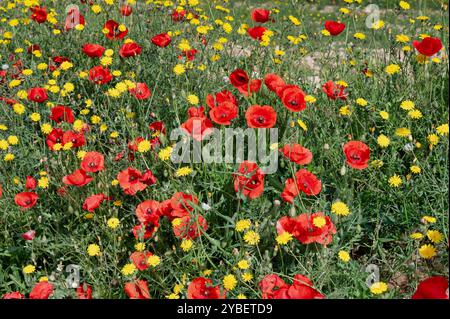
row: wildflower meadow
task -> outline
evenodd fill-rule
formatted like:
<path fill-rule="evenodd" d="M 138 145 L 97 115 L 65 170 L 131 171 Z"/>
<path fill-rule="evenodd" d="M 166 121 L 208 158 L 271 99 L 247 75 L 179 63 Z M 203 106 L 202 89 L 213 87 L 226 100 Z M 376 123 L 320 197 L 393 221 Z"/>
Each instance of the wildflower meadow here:
<path fill-rule="evenodd" d="M 290 0 L 266 1 L 250 0 L 0 0 L 0 297 L 4 299 L 429 299 L 448 299 L 449 204 L 448 199 L 449 1 Z"/>

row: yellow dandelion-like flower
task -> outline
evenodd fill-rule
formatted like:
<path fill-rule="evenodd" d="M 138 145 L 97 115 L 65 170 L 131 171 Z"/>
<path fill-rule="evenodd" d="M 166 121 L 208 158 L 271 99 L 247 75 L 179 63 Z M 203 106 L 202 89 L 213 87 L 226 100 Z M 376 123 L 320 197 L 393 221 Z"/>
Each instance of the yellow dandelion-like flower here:
<path fill-rule="evenodd" d="M 146 247 L 145 243 L 139 242 L 135 244 L 134 247 L 136 251 L 140 252 L 144 251 Z"/>
<path fill-rule="evenodd" d="M 410 236 L 411 239 L 415 239 L 416 240 L 421 239 L 423 238 L 423 234 L 422 234 L 418 232 L 414 232 L 416 233 L 412 233 Z"/>
<path fill-rule="evenodd" d="M 138 147 L 138 152 L 142 153 L 146 153 L 147 152 L 151 149 L 151 145 L 150 141 L 146 140 L 142 140 L 144 141 L 139 142 Z"/>
<path fill-rule="evenodd" d="M 410 4 L 408 2 L 404 1 L 400 1 L 399 4 L 400 8 L 404 10 L 409 10 L 410 8 Z"/>
<path fill-rule="evenodd" d="M 251 273 L 247 272 L 246 272 L 242 274 L 241 277 L 244 282 L 248 282 L 252 280 L 253 279 L 253 275 Z"/>
<path fill-rule="evenodd" d="M 150 256 L 147 260 L 148 265 L 151 265 L 149 266 L 155 267 L 159 265 L 160 263 L 160 257 L 155 255 Z"/>
<path fill-rule="evenodd" d="M 248 219 L 243 219 L 245 220 L 240 220 L 236 223 L 235 228 L 236 231 L 238 232 L 242 232 L 248 229 L 251 225 L 251 221 Z"/>
<path fill-rule="evenodd" d="M 35 272 L 36 269 L 34 265 L 28 265 L 23 268 L 23 273 L 27 274 L 31 274 L 31 273 Z"/>
<path fill-rule="evenodd" d="M 391 187 L 395 187 L 396 188 L 401 186 L 403 182 L 401 177 L 395 174 L 389 178 L 388 182 Z"/>
<path fill-rule="evenodd" d="M 279 245 L 285 245 L 293 239 L 293 235 L 291 233 L 284 231 L 276 237 L 276 240 Z"/>
<path fill-rule="evenodd" d="M 436 128 L 437 133 L 442 136 L 448 136 L 449 134 L 449 125 L 447 124 L 443 124 L 437 127 Z"/>
<path fill-rule="evenodd" d="M 240 260 L 237 265 L 238 265 L 239 269 L 240 269 L 244 270 L 249 268 L 250 266 L 249 262 L 247 260 L 243 259 L 244 260 Z"/>
<path fill-rule="evenodd" d="M 365 99 L 361 98 L 357 98 L 359 99 L 356 99 L 356 103 L 361 106 L 363 106 L 363 107 L 368 105 L 368 103 Z"/>
<path fill-rule="evenodd" d="M 374 282 L 370 287 L 370 291 L 374 294 L 381 294 L 387 291 L 388 290 L 388 286 L 386 283 L 382 282 Z"/>
<path fill-rule="evenodd" d="M 38 179 L 38 186 L 43 189 L 44 189 L 48 188 L 49 184 L 49 179 L 46 177 L 42 177 Z"/>
<path fill-rule="evenodd" d="M 435 244 L 440 243 L 443 239 L 443 234 L 436 230 L 428 230 L 426 234 L 429 240 Z"/>
<path fill-rule="evenodd" d="M 435 134 L 431 134 L 427 136 L 427 139 L 430 145 L 434 146 L 438 144 L 439 140 L 439 136 L 438 136 Z"/>
<path fill-rule="evenodd" d="M 313 225 L 319 228 L 321 228 L 326 225 L 326 220 L 325 218 L 321 216 L 318 216 L 313 218 Z"/>
<path fill-rule="evenodd" d="M 338 252 L 338 255 L 339 259 L 346 263 L 350 261 L 351 258 L 349 253 L 346 251 L 342 250 Z"/>
<path fill-rule="evenodd" d="M 412 134 L 411 133 L 410 129 L 406 128 L 407 127 L 404 127 L 396 129 L 395 134 L 400 137 L 407 137 Z"/>
<path fill-rule="evenodd" d="M 187 96 L 187 101 L 192 105 L 197 105 L 199 102 L 199 98 L 195 95 L 191 94 Z"/>
<path fill-rule="evenodd" d="M 241 294 L 238 294 L 236 298 L 239 299 L 247 299 L 247 298 L 244 294 L 240 293 Z"/>
<path fill-rule="evenodd" d="M 162 161 L 166 161 L 170 159 L 173 149 L 172 147 L 167 147 L 159 151 L 158 156 Z"/>
<path fill-rule="evenodd" d="M 244 234 L 244 238 L 243 236 L 245 242 L 250 245 L 256 245 L 258 244 L 260 240 L 260 236 L 257 232 L 253 231 L 248 231 Z"/>
<path fill-rule="evenodd" d="M 331 212 L 337 215 L 342 216 L 348 216 L 350 213 L 349 207 L 344 203 L 340 201 L 336 201 L 338 202 L 334 202 L 331 207 Z"/>
<path fill-rule="evenodd" d="M 237 284 L 237 280 L 235 276 L 232 274 L 228 274 L 230 275 L 226 275 L 223 279 L 223 285 L 226 290 L 230 291 L 234 290 Z"/>
<path fill-rule="evenodd" d="M 186 70 L 184 65 L 180 64 L 178 64 L 174 66 L 173 71 L 176 75 L 180 75 L 184 73 L 185 73 Z"/>
<path fill-rule="evenodd" d="M 382 134 L 378 136 L 377 141 L 378 145 L 383 148 L 385 148 L 389 146 L 390 142 L 390 140 L 386 135 Z"/>
<path fill-rule="evenodd" d="M 115 228 L 119 227 L 120 223 L 119 219 L 114 217 L 110 218 L 109 218 L 107 222 L 108 227 L 112 229 L 117 229 Z"/>
<path fill-rule="evenodd" d="M 391 64 L 387 66 L 386 65 L 385 71 L 387 74 L 392 75 L 398 73 L 400 70 L 400 66 L 396 64 Z"/>
<path fill-rule="evenodd" d="M 410 167 L 410 171 L 415 174 L 420 174 L 421 172 L 421 168 L 419 166 L 415 165 L 414 165 Z"/>
<path fill-rule="evenodd" d="M 121 272 L 124 276 L 128 276 L 131 275 L 136 272 L 136 266 L 132 263 L 127 263 L 129 264 L 125 264 L 121 270 Z"/>
<path fill-rule="evenodd" d="M 437 219 L 435 217 L 429 216 L 423 216 L 422 219 L 423 222 L 426 223 L 436 223 Z"/>
<path fill-rule="evenodd" d="M 437 254 L 436 250 L 434 246 L 429 244 L 424 244 L 426 245 L 422 245 L 419 249 L 419 256 L 425 259 L 429 259 L 433 258 Z"/>
<path fill-rule="evenodd" d="M 409 100 L 406 100 L 401 102 L 400 107 L 405 110 L 411 110 L 415 108 L 415 103 L 413 101 Z"/>
<path fill-rule="evenodd" d="M 8 154 L 5 154 L 3 159 L 4 159 L 5 162 L 9 162 L 14 160 L 15 156 L 15 155 L 11 153 L 6 153 Z"/>
<path fill-rule="evenodd" d="M 176 170 L 175 175 L 175 176 L 180 177 L 190 175 L 193 171 L 190 167 L 186 166 L 184 167 L 182 167 Z"/>
<path fill-rule="evenodd" d="M 190 239 L 183 239 L 180 245 L 181 248 L 184 252 L 188 252 L 192 248 L 194 244 L 192 240 Z"/>
<path fill-rule="evenodd" d="M 93 257 L 94 256 L 99 256 L 101 253 L 100 247 L 96 244 L 90 244 L 87 249 L 87 251 L 88 255 Z"/>

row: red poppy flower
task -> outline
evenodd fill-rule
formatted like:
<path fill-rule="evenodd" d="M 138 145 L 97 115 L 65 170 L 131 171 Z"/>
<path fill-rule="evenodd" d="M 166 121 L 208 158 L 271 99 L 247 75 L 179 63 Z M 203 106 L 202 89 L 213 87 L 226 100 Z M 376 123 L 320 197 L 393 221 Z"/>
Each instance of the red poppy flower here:
<path fill-rule="evenodd" d="M 46 143 L 49 148 L 49 149 L 53 151 L 54 149 L 55 144 L 60 144 L 62 143 L 63 133 L 62 129 L 58 128 L 54 128 L 47 137 L 46 139 Z"/>
<path fill-rule="evenodd" d="M 44 7 L 35 6 L 35 7 L 30 8 L 32 14 L 30 18 L 38 23 L 44 23 L 47 19 L 47 15 L 46 8 Z"/>
<path fill-rule="evenodd" d="M 269 88 L 269 90 L 273 92 L 277 92 L 283 88 L 286 84 L 284 80 L 279 76 L 276 74 L 267 74 L 265 77 L 264 81 L 265 85 Z"/>
<path fill-rule="evenodd" d="M 35 285 L 31 291 L 29 295 L 30 300 L 31 299 L 48 299 L 53 292 L 54 288 L 54 287 L 51 283 L 47 282 L 40 282 Z"/>
<path fill-rule="evenodd" d="M 89 196 L 84 202 L 82 207 L 83 209 L 89 212 L 92 212 L 100 206 L 103 201 L 108 199 L 102 192 L 101 194 L 97 194 Z"/>
<path fill-rule="evenodd" d="M 134 88 L 130 89 L 129 90 L 130 94 L 132 95 L 139 100 L 143 100 L 148 98 L 151 96 L 151 92 L 146 83 L 136 83 Z"/>
<path fill-rule="evenodd" d="M 162 48 L 166 47 L 171 43 L 171 39 L 169 35 L 166 33 L 162 33 L 152 37 L 151 42 L 155 45 Z"/>
<path fill-rule="evenodd" d="M 322 183 L 314 174 L 310 172 L 305 169 L 300 169 L 295 175 L 295 179 L 291 178 L 287 179 L 285 183 L 285 187 L 281 195 L 284 200 L 290 203 L 293 203 L 295 197 L 301 192 L 302 192 L 309 196 L 314 196 L 318 195 L 321 191 L 322 187 Z"/>
<path fill-rule="evenodd" d="M 96 66 L 92 68 L 91 68 L 89 72 L 89 76 L 90 80 L 96 84 L 105 84 L 111 81 L 112 79 L 112 75 L 109 71 L 108 69 L 104 68 L 101 66 Z"/>
<path fill-rule="evenodd" d="M 202 106 L 198 106 L 200 107 L 190 107 L 188 110 L 188 114 L 189 118 L 195 117 L 202 118 L 206 118 L 205 112 L 204 114 L 205 108 Z"/>
<path fill-rule="evenodd" d="M 172 16 L 172 20 L 175 22 L 178 22 L 183 20 L 186 14 L 186 11 L 182 10 L 174 10 L 171 16 Z"/>
<path fill-rule="evenodd" d="M 178 56 L 178 59 L 180 59 L 184 57 L 188 60 L 190 61 L 194 60 L 195 56 L 198 52 L 196 49 L 189 49 L 191 50 L 186 50 L 182 51 L 182 54 Z"/>
<path fill-rule="evenodd" d="M 151 238 L 156 228 L 153 224 L 147 224 L 143 223 L 145 224 L 141 224 L 134 226 L 132 232 L 136 239 L 139 240 Z"/>
<path fill-rule="evenodd" d="M 258 92 L 261 86 L 262 82 L 261 80 L 257 79 L 253 79 L 246 84 L 237 88 L 241 94 L 245 95 L 243 96 L 248 96 L 255 92 Z"/>
<path fill-rule="evenodd" d="M 289 287 L 289 285 L 284 282 L 278 275 L 274 274 L 269 274 L 264 277 L 259 283 L 259 287 L 262 292 L 262 298 L 265 299 L 276 299 L 278 289 Z"/>
<path fill-rule="evenodd" d="M 247 74 L 244 70 L 240 69 L 236 69 L 229 75 L 230 82 L 235 88 L 240 87 L 245 85 L 248 84 L 249 80 L 249 78 Z"/>
<path fill-rule="evenodd" d="M 80 13 L 78 8 L 74 7 L 72 7 L 69 11 L 66 18 L 65 23 L 65 30 L 70 30 L 77 26 L 78 25 L 85 25 L 85 20 L 84 16 Z"/>
<path fill-rule="evenodd" d="M 260 197 L 264 190 L 264 172 L 259 168 L 257 164 L 249 161 L 243 161 L 240 165 L 237 173 L 234 174 L 234 188 L 236 193 L 240 192 L 246 197 L 252 199 Z"/>
<path fill-rule="evenodd" d="M 195 216 L 186 215 L 180 218 L 180 223 L 172 228 L 175 236 L 180 239 L 194 239 L 200 236 L 203 232 L 207 230 L 208 226 L 206 221 L 201 215 Z"/>
<path fill-rule="evenodd" d="M 228 102 L 233 104 L 238 105 L 237 101 L 233 94 L 229 91 L 228 90 L 224 90 L 222 91 L 214 94 L 214 96 L 210 94 L 207 95 L 206 100 L 206 104 L 211 108 L 213 108 L 218 105 L 224 102 Z"/>
<path fill-rule="evenodd" d="M 36 231 L 34 230 L 30 230 L 26 232 L 21 235 L 24 240 L 30 241 L 34 239 L 36 235 Z"/>
<path fill-rule="evenodd" d="M 294 179 L 292 178 L 288 178 L 285 183 L 285 187 L 282 193 L 281 192 L 281 196 L 283 200 L 292 204 L 294 202 L 294 198 L 299 194 L 299 191 L 296 183 Z"/>
<path fill-rule="evenodd" d="M 223 125 L 230 125 L 232 120 L 237 117 L 238 113 L 238 109 L 236 105 L 230 102 L 222 102 L 222 103 L 215 107 L 211 109 L 209 114 L 212 121 L 213 121 L 218 124 Z"/>
<path fill-rule="evenodd" d="M 219 285 L 215 286 L 212 285 L 212 280 L 208 278 L 201 277 L 197 277 L 192 280 L 189 285 L 187 291 L 187 299 L 226 299 L 226 292 L 221 293 L 221 289 Z"/>
<path fill-rule="evenodd" d="M 320 180 L 312 173 L 305 169 L 301 169 L 294 175 L 296 176 L 297 184 L 299 190 L 309 196 L 315 196 L 319 194 L 321 192 L 322 188 L 322 184 Z"/>
<path fill-rule="evenodd" d="M 159 226 L 159 218 L 161 214 L 160 209 L 160 204 L 158 201 L 150 200 L 146 200 L 138 205 L 136 208 L 135 212 L 138 219 L 141 223 L 151 223 L 157 227 Z"/>
<path fill-rule="evenodd" d="M 178 217 L 182 217 L 187 215 L 194 210 L 193 205 L 198 205 L 198 198 L 194 195 L 181 192 L 176 192 L 170 200 L 170 210 L 169 219 L 172 219 Z M 167 201 L 165 204 L 168 205 Z"/>
<path fill-rule="evenodd" d="M 291 145 L 286 145 L 282 148 L 278 150 L 287 158 L 291 161 L 296 163 L 300 165 L 306 165 L 310 163 L 312 159 L 312 155 L 311 151 L 304 147 L 298 144 L 295 143 Z"/>
<path fill-rule="evenodd" d="M 91 182 L 93 179 L 91 176 L 87 175 L 85 171 L 81 169 L 79 169 L 68 175 L 64 176 L 62 180 L 64 184 L 79 187 L 81 187 Z"/>
<path fill-rule="evenodd" d="M 85 138 L 83 133 L 78 133 L 70 131 L 67 131 L 63 133 L 62 140 L 62 144 L 71 143 L 73 148 L 77 148 L 82 146 L 86 144 Z"/>
<path fill-rule="evenodd" d="M 262 41 L 262 37 L 267 29 L 265 27 L 259 26 L 255 26 L 257 27 L 249 28 L 248 27 L 247 32 L 251 38 Z"/>
<path fill-rule="evenodd" d="M 259 285 L 263 295 L 263 299 L 321 299 L 325 297 L 317 291 L 317 290 L 313 288 L 313 284 L 311 280 L 305 276 L 298 274 L 294 276 L 294 280 L 292 285 L 286 284 L 278 275 L 272 274 L 268 275 L 262 279 Z"/>
<path fill-rule="evenodd" d="M 83 159 L 80 166 L 84 171 L 94 173 L 100 171 L 104 169 L 104 157 L 101 153 L 95 152 L 87 152 L 83 158 Z"/>
<path fill-rule="evenodd" d="M 133 10 L 131 6 L 127 5 L 123 5 L 120 9 L 120 11 L 123 16 L 127 16 L 131 15 L 131 14 Z"/>
<path fill-rule="evenodd" d="M 37 182 L 33 177 L 29 176 L 26 177 L 25 188 L 28 190 L 34 190 L 37 186 Z"/>
<path fill-rule="evenodd" d="M 142 173 L 138 170 L 131 167 L 129 167 L 122 171 L 117 175 L 117 179 L 125 194 L 130 195 L 136 195 L 136 193 L 143 190 L 147 187 L 149 181 L 151 184 L 154 180 L 143 179 Z"/>
<path fill-rule="evenodd" d="M 186 122 L 181 125 L 181 129 L 198 141 L 202 141 L 206 136 L 210 135 L 213 131 L 213 124 L 210 119 L 199 117 L 190 117 Z"/>
<path fill-rule="evenodd" d="M 420 54 L 430 57 L 439 52 L 442 48 L 442 43 L 440 39 L 438 38 L 427 37 L 420 41 L 413 41 L 413 45 Z"/>
<path fill-rule="evenodd" d="M 157 183 L 157 179 L 153 174 L 151 170 L 146 170 L 140 179 L 140 181 L 147 185 L 148 186 L 153 185 Z"/>
<path fill-rule="evenodd" d="M 274 127 L 277 119 L 277 114 L 275 110 L 270 106 L 266 105 L 262 106 L 258 105 L 253 105 L 247 109 L 245 116 L 248 126 L 252 128 L 270 128 Z"/>
<path fill-rule="evenodd" d="M 51 114 L 50 119 L 58 123 L 62 122 L 63 121 L 68 123 L 71 124 L 74 122 L 75 118 L 72 109 L 69 107 L 64 106 L 60 105 L 57 105 L 51 109 Z"/>
<path fill-rule="evenodd" d="M 126 29 L 126 27 L 124 31 L 120 31 L 119 28 L 120 24 L 113 20 L 109 20 L 105 23 L 104 28 L 108 30 L 108 33 L 106 33 L 106 37 L 109 39 L 122 39 L 127 35 L 128 31 L 128 29 Z"/>
<path fill-rule="evenodd" d="M 123 44 L 119 51 L 119 55 L 123 58 L 125 58 L 139 55 L 142 51 L 142 47 L 136 43 L 134 42 L 129 42 L 131 43 L 127 43 Z"/>
<path fill-rule="evenodd" d="M 370 157 L 370 150 L 368 146 L 364 143 L 359 141 L 351 141 L 344 144 L 343 150 L 346 156 L 346 160 L 348 165 L 353 168 L 360 170 L 367 168 Z"/>
<path fill-rule="evenodd" d="M 101 57 L 103 54 L 105 50 L 106 49 L 102 46 L 98 44 L 94 44 L 88 43 L 83 46 L 83 53 L 92 58 L 97 57 Z"/>
<path fill-rule="evenodd" d="M 142 271 L 148 268 L 149 266 L 148 262 L 147 261 L 149 257 L 153 255 L 153 254 L 147 251 L 143 252 L 134 252 L 130 255 L 130 259 L 134 265 L 135 265 L 138 270 Z"/>
<path fill-rule="evenodd" d="M 125 292 L 127 296 L 131 299 L 150 299 L 150 296 L 147 281 L 143 280 L 138 280 L 134 282 L 129 282 L 125 284 L 124 289 Z"/>
<path fill-rule="evenodd" d="M 28 90 L 28 100 L 39 103 L 41 103 L 45 102 L 48 98 L 46 91 L 44 88 L 32 88 Z"/>
<path fill-rule="evenodd" d="M 325 28 L 332 36 L 336 36 L 340 34 L 345 28 L 347 26 L 343 23 L 340 23 L 335 21 L 327 20 L 325 23 Z"/>
<path fill-rule="evenodd" d="M 18 193 L 15 197 L 14 200 L 16 204 L 24 209 L 28 209 L 31 208 L 36 205 L 38 199 L 38 195 L 36 193 L 30 192 L 20 192 L 22 193 Z"/>
<path fill-rule="evenodd" d="M 92 290 L 91 286 L 85 283 L 83 283 L 77 288 L 76 289 L 76 293 L 78 297 L 78 299 L 86 300 L 88 299 L 92 299 Z"/>
<path fill-rule="evenodd" d="M 334 100 L 338 99 L 345 100 L 347 99 L 348 93 L 344 92 L 345 88 L 343 85 L 338 85 L 333 82 L 331 80 L 327 82 L 322 86 L 322 89 L 325 93 L 329 99 Z"/>
<path fill-rule="evenodd" d="M 440 276 L 435 276 L 424 280 L 420 282 L 415 292 L 411 298 L 414 299 L 449 299 L 448 280 L 447 278 Z"/>
<path fill-rule="evenodd" d="M 286 85 L 278 90 L 278 94 L 283 104 L 290 110 L 294 112 L 298 112 L 304 110 L 306 107 L 305 97 L 305 93 L 296 85 Z"/>
<path fill-rule="evenodd" d="M 285 232 L 289 233 L 303 244 L 318 243 L 323 245 L 327 245 L 331 243 L 333 235 L 336 233 L 336 229 L 330 218 L 319 211 L 310 215 L 305 213 L 300 215 L 295 218 L 286 216 L 281 218 L 277 223 L 276 228 L 278 234 Z"/>
<path fill-rule="evenodd" d="M 259 8 L 256 9 L 253 9 L 251 12 L 251 19 L 256 22 L 260 23 L 264 23 L 270 20 L 270 11 L 265 9 Z"/>
<path fill-rule="evenodd" d="M 25 296 L 19 292 L 17 291 L 15 292 L 5 293 L 2 297 L 1 299 L 25 299 Z"/>
<path fill-rule="evenodd" d="M 166 128 L 163 121 L 158 121 L 151 123 L 149 126 L 150 131 L 152 132 L 152 136 L 158 136 L 161 134 L 166 134 Z"/>

